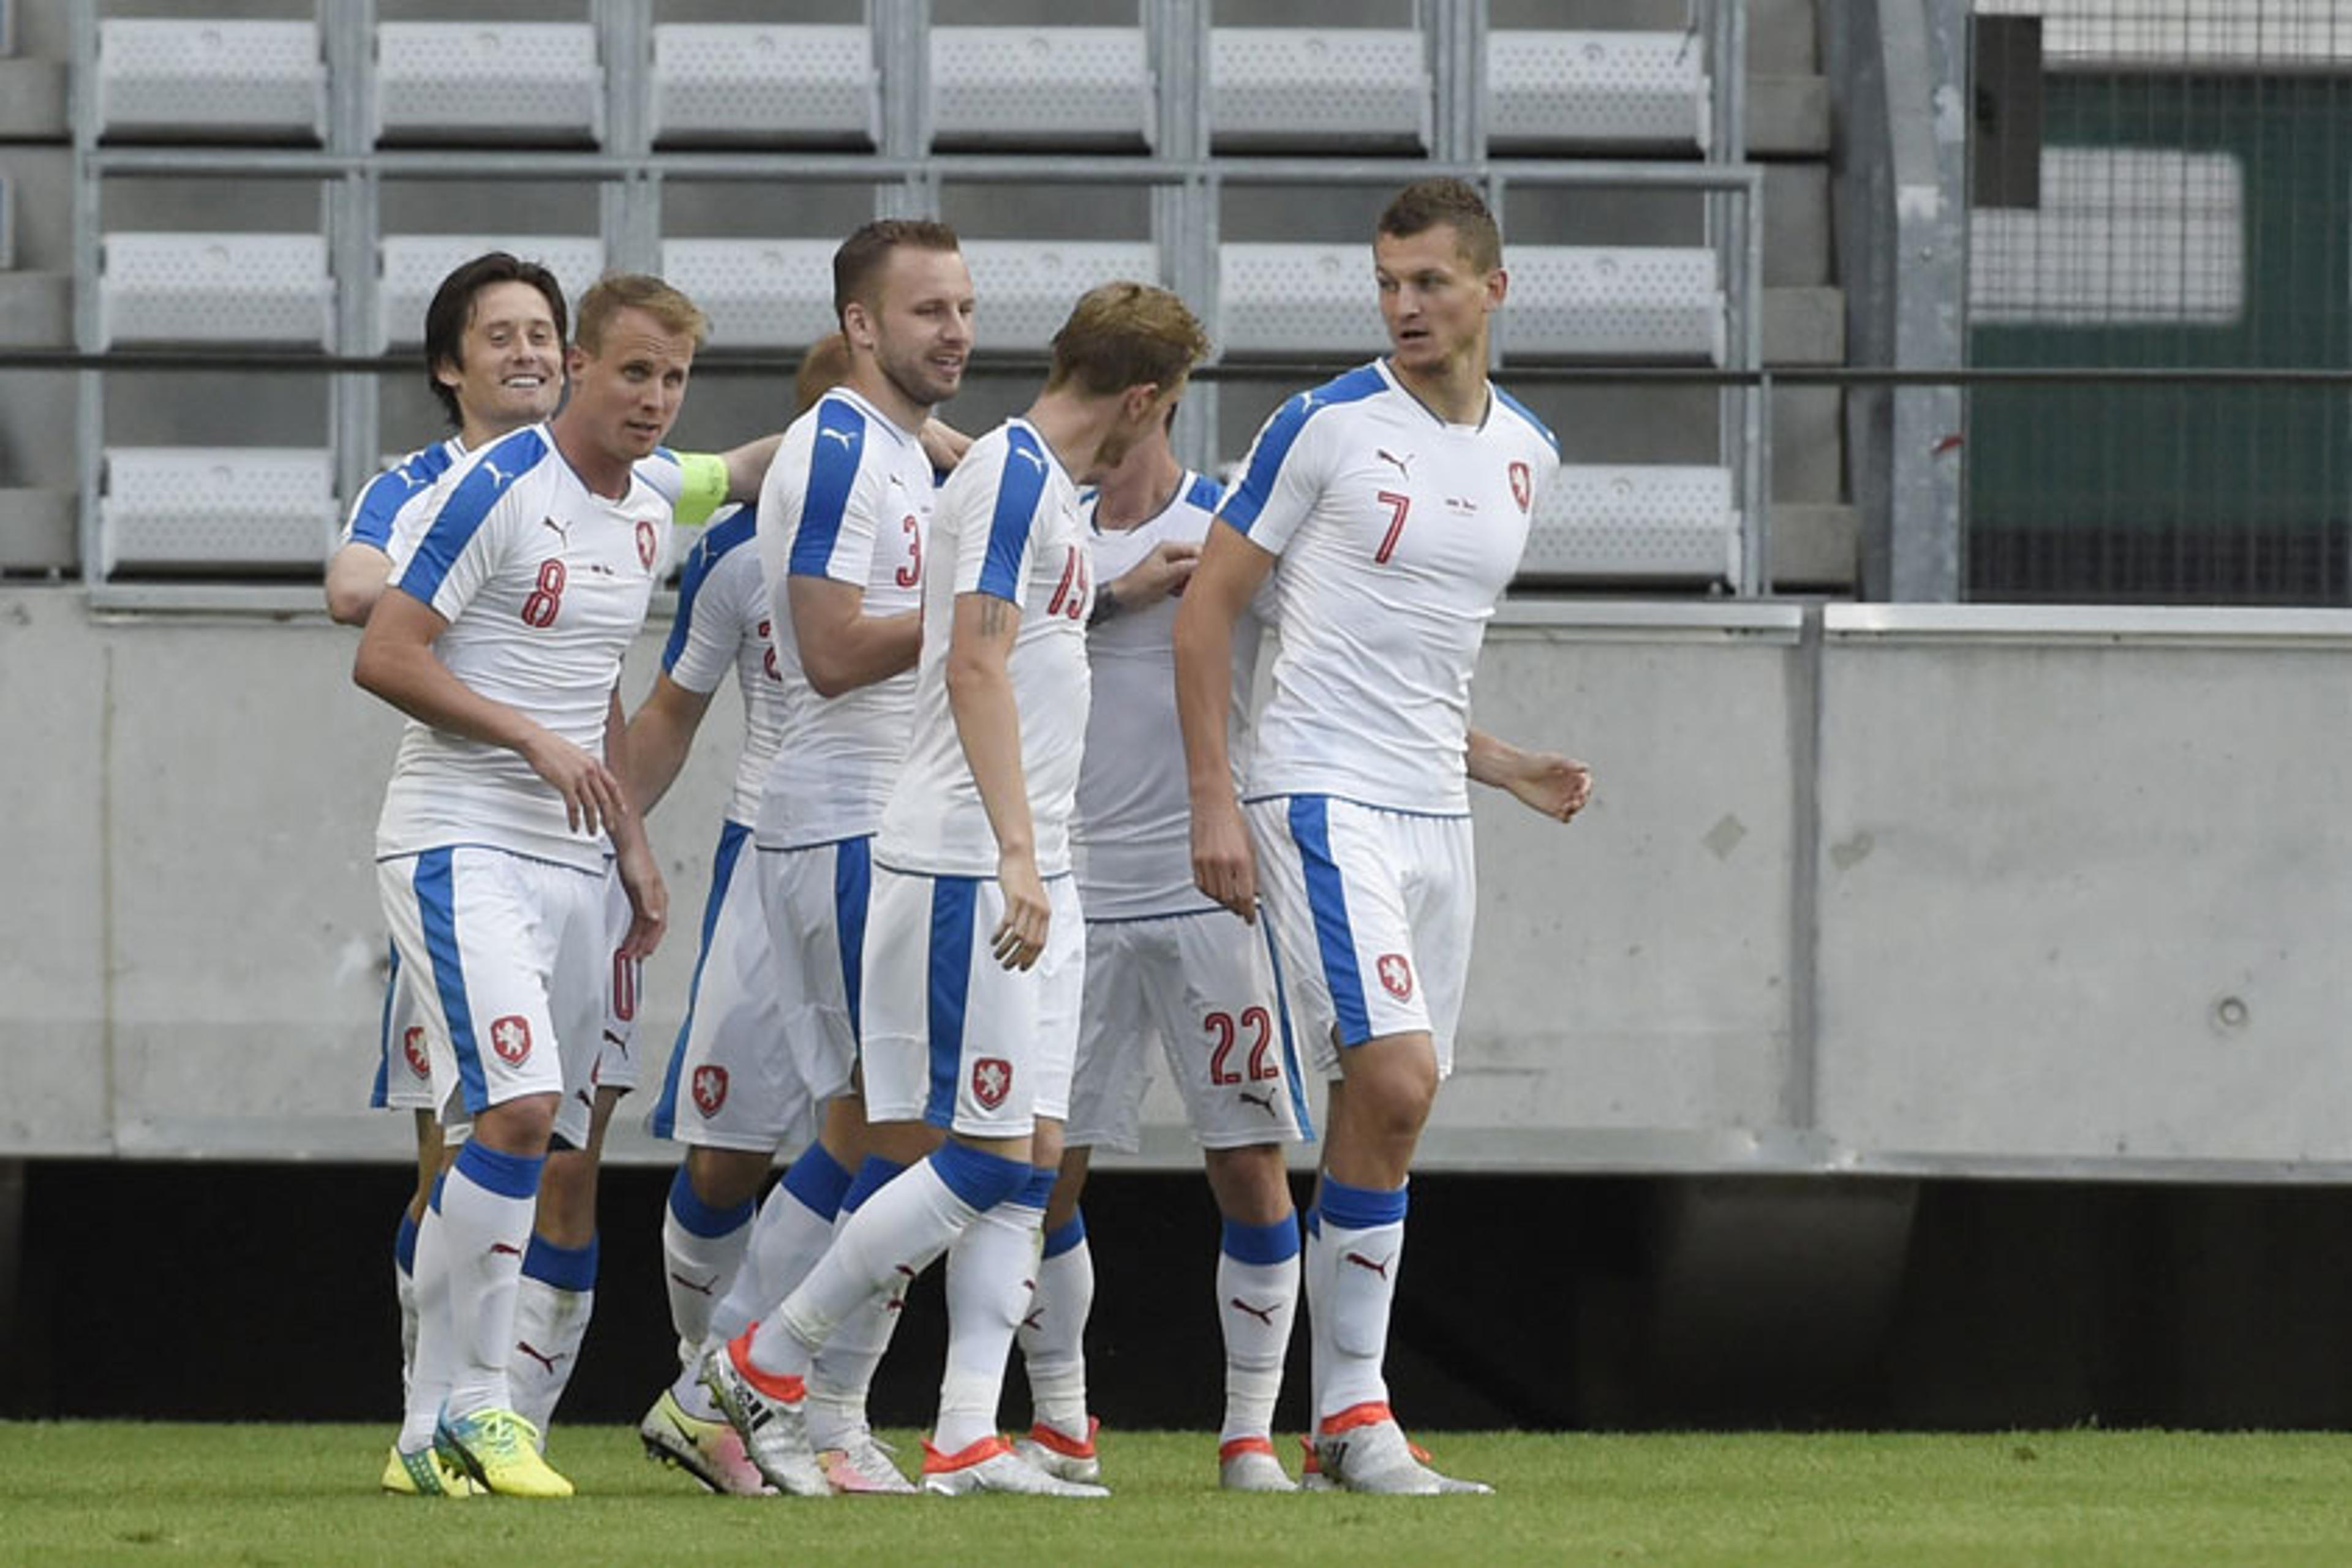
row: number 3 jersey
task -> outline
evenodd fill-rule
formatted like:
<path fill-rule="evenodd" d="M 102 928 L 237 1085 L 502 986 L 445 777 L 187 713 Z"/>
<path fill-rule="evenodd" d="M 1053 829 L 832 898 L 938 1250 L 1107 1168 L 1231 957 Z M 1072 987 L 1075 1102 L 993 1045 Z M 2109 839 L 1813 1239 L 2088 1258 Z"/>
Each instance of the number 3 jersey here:
<path fill-rule="evenodd" d="M 1018 609 L 1020 624 L 1008 662 L 1039 874 L 1050 878 L 1070 870 L 1069 829 L 1088 715 L 1090 687 L 1085 636 L 1094 589 L 1087 531 L 1070 477 L 1035 428 L 1016 417 L 976 440 L 940 492 L 923 592 L 923 630 L 910 750 L 889 795 L 873 857 L 895 869 L 934 875 L 994 877 L 998 868 L 997 844 L 960 740 L 947 689 L 946 670 L 957 598 L 964 594 L 983 594 Z"/>
<path fill-rule="evenodd" d="M 1218 515 L 1278 559 L 1273 574 L 1273 617 L 1281 629 L 1269 697 L 1257 723 L 1248 795 L 1329 795 L 1398 812 L 1466 815 L 1465 752 L 1469 692 L 1486 621 L 1519 563 L 1536 497 L 1559 467 L 1557 442 L 1539 419 L 1496 387 L 1478 425 L 1448 425 L 1398 383 L 1385 362 L 1374 362 L 1286 402 L 1260 430 L 1240 477 L 1223 498 Z"/>
<path fill-rule="evenodd" d="M 547 425 L 520 429 L 488 445 L 444 479 L 440 500 L 390 584 L 425 604 L 449 623 L 433 647 L 443 666 L 475 693 L 511 707 L 602 760 L 610 700 L 628 646 L 643 625 L 654 584 L 667 564 L 680 468 L 666 452 L 635 466 L 626 493 L 617 500 L 593 495 L 558 452 Z M 490 847 L 596 872 L 604 869 L 607 839 L 572 831 L 563 798 L 510 749 L 448 733 L 412 719 L 404 734 L 378 825 L 379 858 L 461 844 Z"/>
<path fill-rule="evenodd" d="M 771 643 L 782 703 L 782 733 L 757 809 L 755 841 L 762 849 L 794 849 L 874 834 L 892 782 L 906 754 L 916 678 L 912 670 L 827 699 L 805 676 L 791 614 L 789 583 L 794 577 L 827 579 L 862 589 L 862 615 L 880 618 L 917 609 L 921 602 L 922 564 L 936 496 L 931 465 L 918 438 L 848 388 L 835 388 L 788 427 L 762 485 L 757 535 L 759 561 L 767 589 Z"/>

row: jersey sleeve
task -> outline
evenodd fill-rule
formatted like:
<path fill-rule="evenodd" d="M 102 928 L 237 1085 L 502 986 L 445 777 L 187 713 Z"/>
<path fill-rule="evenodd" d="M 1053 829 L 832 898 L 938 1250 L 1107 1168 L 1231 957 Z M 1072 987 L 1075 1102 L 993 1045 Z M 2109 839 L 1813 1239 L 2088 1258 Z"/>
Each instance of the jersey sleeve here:
<path fill-rule="evenodd" d="M 1026 430 L 1013 428 L 995 472 L 981 479 L 966 499 L 971 510 L 959 533 L 954 590 L 959 594 L 979 592 L 1019 605 L 1051 461 Z"/>
<path fill-rule="evenodd" d="M 864 588 L 870 579 L 877 512 L 878 472 L 865 461 L 867 424 L 863 413 L 846 402 L 828 397 L 816 406 L 804 481 L 798 498 L 787 497 L 786 576 L 825 577 Z"/>
<path fill-rule="evenodd" d="M 1241 474 L 1218 502 L 1217 514 L 1263 549 L 1278 555 L 1313 509 L 1320 490 L 1321 431 L 1328 426 L 1312 420 L 1318 405 L 1310 395 L 1302 394 L 1287 401 L 1268 419 L 1253 444 Z"/>
<path fill-rule="evenodd" d="M 750 517 L 740 513 L 709 531 L 688 554 L 680 577 L 677 614 L 661 658 L 663 671 L 686 690 L 706 695 L 717 689 L 733 663 L 743 623 L 745 593 L 756 596 L 761 588 L 756 552 L 751 546 Z"/>
<path fill-rule="evenodd" d="M 413 452 L 367 482 L 347 520 L 339 544 L 361 543 L 392 554 L 396 524 L 403 510 L 426 497 L 452 463 L 445 447 L 437 445 Z"/>
<path fill-rule="evenodd" d="M 453 621 L 496 569 L 527 510 L 517 501 L 519 492 L 537 492 L 536 480 L 524 471 L 545 452 L 534 433 L 525 432 L 488 449 L 481 459 L 461 472 L 428 512 L 414 549 L 391 584 L 425 603 L 446 620 Z"/>

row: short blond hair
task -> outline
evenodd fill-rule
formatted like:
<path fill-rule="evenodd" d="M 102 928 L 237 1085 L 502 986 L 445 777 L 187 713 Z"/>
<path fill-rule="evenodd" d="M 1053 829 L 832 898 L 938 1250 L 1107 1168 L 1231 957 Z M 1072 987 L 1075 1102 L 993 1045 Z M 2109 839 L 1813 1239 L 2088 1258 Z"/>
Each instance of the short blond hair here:
<path fill-rule="evenodd" d="M 1100 285 L 1082 296 L 1053 341 L 1053 363 L 1045 390 L 1050 393 L 1074 383 L 1087 395 L 1108 396 L 1147 383 L 1165 388 L 1181 382 L 1209 351 L 1209 339 L 1200 321 L 1179 297 L 1166 289 L 1129 280 Z"/>
<path fill-rule="evenodd" d="M 698 350 L 708 338 L 709 318 L 682 292 L 661 279 L 647 274 L 605 274 L 581 299 L 577 309 L 575 344 L 591 354 L 600 353 L 605 331 L 622 310 L 633 309 L 644 311 L 672 334 L 690 336 Z"/>
<path fill-rule="evenodd" d="M 810 408 L 828 391 L 848 380 L 851 365 L 847 343 L 843 334 L 836 331 L 819 339 L 806 350 L 797 368 L 794 390 L 794 418 Z"/>

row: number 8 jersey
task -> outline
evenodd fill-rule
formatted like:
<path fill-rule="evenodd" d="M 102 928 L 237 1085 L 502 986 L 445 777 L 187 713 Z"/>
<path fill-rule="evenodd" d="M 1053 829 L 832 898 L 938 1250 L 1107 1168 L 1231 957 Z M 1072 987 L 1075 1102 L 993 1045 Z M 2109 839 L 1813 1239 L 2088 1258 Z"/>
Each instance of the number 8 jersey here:
<path fill-rule="evenodd" d="M 1523 552 L 1535 498 L 1559 465 L 1556 439 L 1533 414 L 1494 386 L 1485 419 L 1475 426 L 1444 423 L 1377 361 L 1286 401 L 1259 432 L 1240 477 L 1223 497 L 1217 514 L 1277 559 L 1272 578 L 1274 618 L 1281 629 L 1268 700 L 1259 718 L 1247 796 L 1330 795 L 1394 811 L 1454 816 L 1468 813 L 1465 755 L 1470 686 L 1487 623 Z"/>

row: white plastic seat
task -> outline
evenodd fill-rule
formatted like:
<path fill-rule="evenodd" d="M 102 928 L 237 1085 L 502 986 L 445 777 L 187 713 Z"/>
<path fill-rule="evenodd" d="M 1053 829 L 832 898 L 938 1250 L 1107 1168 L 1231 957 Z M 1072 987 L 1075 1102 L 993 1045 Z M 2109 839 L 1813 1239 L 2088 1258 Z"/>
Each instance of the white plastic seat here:
<path fill-rule="evenodd" d="M 972 147 L 1150 149 L 1155 141 L 1154 91 L 1143 30 L 1137 27 L 1014 26 L 938 26 L 930 29 L 930 107 L 934 145 Z"/>
<path fill-rule="evenodd" d="M 656 144 L 877 146 L 881 136 L 879 85 L 868 28 L 856 25 L 659 25 L 653 29 L 654 66 L 651 82 L 649 132 Z"/>
<path fill-rule="evenodd" d="M 1596 358 L 1651 362 L 1721 362 L 1725 337 L 1724 296 L 1715 281 L 1714 254 L 1705 248 L 1521 247 L 1508 252 L 1512 293 L 1497 321 L 1507 357 Z M 1370 247 L 1362 244 L 1234 243 L 1220 245 L 1218 341 L 1225 357 L 1379 352 L 1388 345 L 1375 294 Z"/>
<path fill-rule="evenodd" d="M 580 294 L 600 276 L 604 267 L 604 246 L 599 238 L 582 237 L 478 237 L 446 235 L 385 236 L 380 244 L 381 275 L 378 353 L 393 347 L 415 347 L 423 342 L 425 315 L 442 280 L 457 266 L 489 250 L 503 250 L 550 268 L 562 288 L 568 309 L 575 311 Z"/>
<path fill-rule="evenodd" d="M 121 342 L 246 342 L 325 348 L 332 345 L 333 293 L 323 236 L 305 233 L 117 232 L 101 237 L 100 347 Z"/>
<path fill-rule="evenodd" d="M 1740 515 L 1733 505 L 1732 472 L 1720 467 L 1675 465 L 1564 465 L 1538 499 L 1518 578 L 1528 583 L 1663 581 L 1737 583 L 1742 551 Z"/>
<path fill-rule="evenodd" d="M 339 511 L 333 492 L 332 453 L 325 448 L 126 447 L 106 448 L 100 517 L 108 572 L 123 567 L 315 567 L 325 559 L 336 530 Z"/>
<path fill-rule="evenodd" d="M 1710 121 L 1709 84 L 1700 39 L 1685 32 L 1497 30 L 1487 34 L 1487 120 L 1490 149 L 1517 153 L 1589 149 L 1698 152 L 1708 145 Z"/>
<path fill-rule="evenodd" d="M 1416 29 L 1215 27 L 1211 32 L 1211 136 L 1214 151 L 1373 149 L 1425 151 L 1431 146 L 1433 121 L 1432 82 L 1423 35 Z"/>
<path fill-rule="evenodd" d="M 100 134 L 110 139 L 134 138 L 321 142 L 325 133 L 326 77 L 319 27 L 311 21 L 105 18 L 100 22 L 97 66 L 97 110 Z"/>
<path fill-rule="evenodd" d="M 1150 241 L 965 240 L 961 247 L 974 280 L 982 342 L 989 349 L 1045 351 L 1081 294 L 1100 284 L 1121 279 L 1154 284 L 1160 281 L 1159 248 Z"/>
<path fill-rule="evenodd" d="M 804 347 L 836 328 L 833 301 L 832 258 L 838 243 L 831 239 L 666 239 L 662 246 L 662 276 L 694 300 L 710 319 L 710 343 L 714 348 Z"/>
<path fill-rule="evenodd" d="M 379 26 L 374 130 L 378 142 L 602 143 L 604 131 L 604 87 L 594 27 L 587 23 L 383 23 Z"/>

